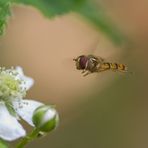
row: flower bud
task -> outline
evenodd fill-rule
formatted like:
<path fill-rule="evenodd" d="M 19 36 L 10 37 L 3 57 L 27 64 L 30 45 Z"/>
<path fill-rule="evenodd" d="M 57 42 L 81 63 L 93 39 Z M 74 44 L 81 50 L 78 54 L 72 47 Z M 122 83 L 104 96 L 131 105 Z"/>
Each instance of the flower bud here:
<path fill-rule="evenodd" d="M 39 107 L 34 111 L 33 117 L 32 119 L 34 124 L 36 127 L 37 128 L 42 132 L 49 132 L 57 127 L 57 126 L 59 122 L 59 116 L 56 110 L 51 106 L 45 105 L 43 105 Z"/>

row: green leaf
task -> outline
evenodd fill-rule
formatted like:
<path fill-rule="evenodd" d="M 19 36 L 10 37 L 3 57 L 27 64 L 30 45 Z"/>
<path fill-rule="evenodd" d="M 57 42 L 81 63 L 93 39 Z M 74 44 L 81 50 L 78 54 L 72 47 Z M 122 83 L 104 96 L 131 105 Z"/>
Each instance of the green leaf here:
<path fill-rule="evenodd" d="M 11 0 L 0 0 L 0 34 L 1 36 L 4 32 L 5 27 L 7 23 L 8 18 L 10 15 L 10 10 Z"/>
<path fill-rule="evenodd" d="M 39 9 L 44 15 L 48 17 L 52 17 L 56 15 L 60 15 L 66 13 L 75 9 L 76 8 L 81 6 L 85 0 L 15 0 L 13 1 L 21 4 L 30 5 Z"/>
<path fill-rule="evenodd" d="M 107 16 L 103 8 L 94 2 L 93 2 L 89 0 L 87 0 L 84 4 L 80 9 L 77 9 L 77 13 L 78 12 L 83 16 L 89 20 L 91 22 L 100 30 L 105 33 L 108 37 L 112 39 L 113 42 L 120 45 L 125 43 L 126 41 L 125 35 L 124 37 L 123 35 L 119 30 L 118 28 L 117 30 L 117 26 L 112 23 L 112 22 Z"/>
<path fill-rule="evenodd" d="M 104 11 L 101 6 L 96 5 L 96 3 L 92 0 L 14 0 L 14 2 L 27 5 L 30 5 L 37 8 L 38 9 L 46 16 L 50 18 L 51 17 L 67 13 L 71 11 L 79 13 L 86 18 L 91 22 L 96 25 L 97 28 L 103 32 L 110 38 L 111 38 L 113 42 L 120 45 L 124 43 L 125 41 L 125 39 L 121 32 L 118 30 L 116 26 L 112 24 L 110 20 L 106 15 Z"/>
<path fill-rule="evenodd" d="M 7 142 L 4 142 L 1 138 L 0 140 L 0 148 L 8 148 L 8 144 L 5 143 Z"/>

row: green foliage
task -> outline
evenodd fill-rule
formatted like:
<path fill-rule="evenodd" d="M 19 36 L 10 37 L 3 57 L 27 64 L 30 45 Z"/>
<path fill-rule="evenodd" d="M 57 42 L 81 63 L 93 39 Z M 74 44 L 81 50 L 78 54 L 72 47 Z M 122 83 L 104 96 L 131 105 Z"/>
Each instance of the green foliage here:
<path fill-rule="evenodd" d="M 103 9 L 97 4 L 92 0 L 16 0 L 14 1 L 21 4 L 30 5 L 37 8 L 38 9 L 46 16 L 50 18 L 56 15 L 59 15 L 67 13 L 71 11 L 79 13 L 89 20 L 94 24 L 95 24 L 97 28 L 103 32 L 109 37 L 117 44 L 121 44 L 125 41 L 123 36 L 109 20 L 106 16 Z"/>
<path fill-rule="evenodd" d="M 126 40 L 122 33 L 117 28 L 117 26 L 112 23 L 110 19 L 109 19 L 105 13 L 105 12 L 101 6 L 98 5 L 100 4 L 94 4 L 96 3 L 89 1 L 91 0 L 87 0 L 81 8 L 76 11 L 78 12 L 86 18 L 91 22 L 100 30 L 106 34 L 107 36 L 111 38 L 113 42 L 119 45 L 124 44 Z"/>
<path fill-rule="evenodd" d="M 86 18 L 91 22 L 98 28 L 114 41 L 116 43 L 121 45 L 125 40 L 125 39 L 116 27 L 111 22 L 106 16 L 106 15 L 102 7 L 97 4 L 92 0 L 0 0 L 0 34 L 2 34 L 7 21 L 7 19 L 10 14 L 10 6 L 11 2 L 19 4 L 29 5 L 35 7 L 41 11 L 45 16 L 49 18 L 59 15 L 65 14 L 72 11 L 80 14 Z"/>
<path fill-rule="evenodd" d="M 0 139 L 0 148 L 8 148 L 8 146 L 4 141 Z"/>
<path fill-rule="evenodd" d="M 86 0 L 14 0 L 15 2 L 23 4 L 30 5 L 39 9 L 45 16 L 50 17 L 54 17 L 52 16 L 63 14 L 73 10 L 81 6 L 85 1 Z"/>
<path fill-rule="evenodd" d="M 0 35 L 2 35 L 4 31 L 7 21 L 7 20 L 10 15 L 10 10 L 11 0 L 0 0 Z"/>

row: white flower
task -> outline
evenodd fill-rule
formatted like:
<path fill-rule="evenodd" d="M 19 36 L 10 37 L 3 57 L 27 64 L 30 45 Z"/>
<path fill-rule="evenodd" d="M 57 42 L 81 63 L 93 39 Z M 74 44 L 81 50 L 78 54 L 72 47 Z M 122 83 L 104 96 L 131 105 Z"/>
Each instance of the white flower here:
<path fill-rule="evenodd" d="M 32 118 L 34 110 L 43 104 L 39 102 L 32 100 L 26 100 L 28 99 L 23 100 L 23 97 L 25 97 L 26 91 L 32 86 L 34 82 L 32 78 L 27 77 L 24 75 L 21 67 L 16 67 L 16 69 L 12 68 L 10 69 L 0 68 L 0 138 L 1 138 L 7 141 L 12 141 L 18 138 L 25 136 L 26 134 L 25 130 L 18 121 L 21 118 L 27 122 L 31 125 L 34 126 L 33 121 L 32 123 Z"/>

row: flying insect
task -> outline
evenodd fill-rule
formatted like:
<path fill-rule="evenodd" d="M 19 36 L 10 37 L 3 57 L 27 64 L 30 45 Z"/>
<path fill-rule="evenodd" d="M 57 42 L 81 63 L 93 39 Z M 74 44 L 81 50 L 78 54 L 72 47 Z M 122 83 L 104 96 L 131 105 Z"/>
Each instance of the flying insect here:
<path fill-rule="evenodd" d="M 82 70 L 83 75 L 84 74 L 83 76 L 87 76 L 87 75 L 92 73 L 99 72 L 97 73 L 109 70 L 122 72 L 127 72 L 127 66 L 123 65 L 125 64 L 121 64 L 115 63 L 107 62 L 101 57 L 96 56 L 92 55 L 81 55 L 77 57 L 78 58 L 72 59 L 75 61 L 76 67 L 78 70 Z"/>

